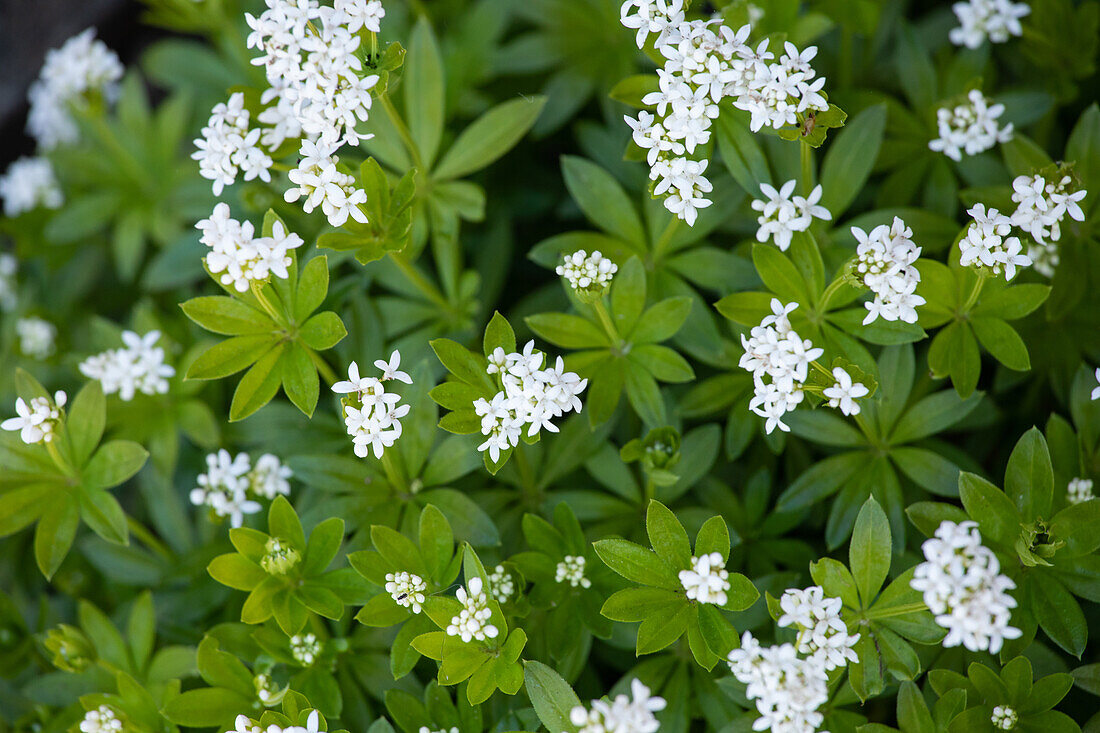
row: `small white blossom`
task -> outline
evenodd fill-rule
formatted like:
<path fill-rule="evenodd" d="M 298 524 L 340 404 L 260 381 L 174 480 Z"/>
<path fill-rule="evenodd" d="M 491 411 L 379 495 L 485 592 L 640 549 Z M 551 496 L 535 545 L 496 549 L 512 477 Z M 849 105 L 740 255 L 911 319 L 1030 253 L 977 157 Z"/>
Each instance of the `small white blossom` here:
<path fill-rule="evenodd" d="M 722 606 L 728 602 L 727 592 L 731 586 L 728 572 L 725 568 L 725 562 L 719 552 L 713 552 L 700 556 L 691 558 L 692 569 L 680 571 L 678 577 L 689 599 L 704 603 Z"/>
<path fill-rule="evenodd" d="M 832 371 L 833 376 L 836 381 L 833 385 L 824 389 L 823 394 L 828 400 L 828 407 L 839 408 L 844 415 L 856 415 L 860 413 L 860 407 L 857 400 L 869 394 L 869 389 L 861 383 L 853 383 L 852 378 L 843 368 L 835 367 Z"/>
<path fill-rule="evenodd" d="M 253 471 L 248 454 L 241 453 L 234 457 L 226 450 L 222 449 L 206 456 L 207 472 L 197 477 L 197 487 L 190 492 L 190 501 L 197 506 L 208 506 L 218 517 L 229 517 L 232 527 L 241 527 L 244 516 L 258 513 L 263 507 L 256 501 L 248 497 L 250 493 L 259 497 L 266 497 L 272 486 L 266 474 L 257 474 Z M 254 485 L 257 480 L 261 482 Z"/>
<path fill-rule="evenodd" d="M 68 400 L 65 391 L 57 391 L 52 400 L 47 397 L 33 397 L 28 404 L 21 397 L 16 400 L 17 417 L 9 418 L 0 424 L 0 429 L 8 431 L 19 431 L 21 440 L 29 445 L 51 442 L 61 421 L 62 409 Z"/>
<path fill-rule="evenodd" d="M 993 708 L 991 712 L 991 722 L 996 729 L 1003 730 L 1011 730 L 1015 728 L 1018 721 L 1018 714 L 1015 709 L 1009 706 L 1004 706 L 998 705 Z"/>
<path fill-rule="evenodd" d="M 349 366 L 349 379 L 337 382 L 331 387 L 335 393 L 348 395 L 343 401 L 344 417 L 347 433 L 353 439 L 354 453 L 364 459 L 372 450 L 376 458 L 381 459 L 385 449 L 392 446 L 402 435 L 401 419 L 409 413 L 410 405 L 400 405 L 400 395 L 385 390 L 384 382 L 396 380 L 411 384 L 412 380 L 406 373 L 398 370 L 400 363 L 400 352 L 394 351 L 389 361 L 377 360 L 374 365 L 383 371 L 382 378 L 360 377 L 358 365 L 353 361 Z"/>
<path fill-rule="evenodd" d="M 847 626 L 841 617 L 842 603 L 841 598 L 825 597 L 823 589 L 818 585 L 805 589 L 788 589 L 781 597 L 779 603 L 782 613 L 777 622 L 778 626 L 796 628 L 798 632 L 796 647 L 798 653 L 809 657 L 818 656 L 826 671 L 845 666 L 849 662 L 859 662 L 853 647 L 860 638 L 859 634 L 849 635 Z"/>
<path fill-rule="evenodd" d="M 118 81 L 123 76 L 124 68 L 117 55 L 100 41 L 96 40 L 94 28 L 89 28 L 70 38 L 59 48 L 48 51 L 38 77 L 28 90 L 29 110 L 26 129 L 41 150 L 51 150 L 59 145 L 74 143 L 79 139 L 79 130 L 72 114 L 72 106 L 83 104 L 95 97 L 111 103 L 118 95 Z"/>
<path fill-rule="evenodd" d="M 338 170 L 337 165 L 340 159 L 334 154 L 335 146 L 304 140 L 302 146 L 298 167 L 288 173 L 288 177 L 295 186 L 285 192 L 284 199 L 290 204 L 304 197 L 303 210 L 309 214 L 319 205 L 333 227 L 342 227 L 349 218 L 364 224 L 369 220 L 360 206 L 367 202 L 366 192 L 355 187 L 355 178 Z"/>
<path fill-rule="evenodd" d="M 394 573 L 387 573 L 385 589 L 397 604 L 411 610 L 413 614 L 419 614 L 425 601 L 424 592 L 427 588 L 427 584 L 420 576 L 404 571 Z"/>
<path fill-rule="evenodd" d="M 995 275 L 1003 275 L 1007 281 L 1015 277 L 1017 267 L 1026 267 L 1031 265 L 1031 260 L 1022 250 L 1022 245 L 1018 237 L 1010 236 L 1012 229 L 1012 220 L 995 209 L 986 210 L 985 206 L 979 203 L 967 211 L 973 220 L 960 242 L 960 264 L 964 266 L 972 266 L 978 269 L 987 268 Z"/>
<path fill-rule="evenodd" d="M 1016 3 L 1009 0 L 968 0 L 954 3 L 952 8 L 961 26 L 950 30 L 949 39 L 953 44 L 974 49 L 982 45 L 987 38 L 993 43 L 1004 43 L 1014 36 L 1018 37 L 1023 34 L 1020 19 L 1030 14 L 1030 7 L 1025 3 Z"/>
<path fill-rule="evenodd" d="M 262 454 L 247 476 L 248 482 L 248 490 L 254 495 L 270 500 L 279 495 L 289 496 L 290 492 L 289 479 L 293 477 L 293 472 L 290 467 L 282 464 L 278 457 L 272 454 Z"/>
<path fill-rule="evenodd" d="M 308 633 L 304 635 L 295 635 L 290 638 L 291 653 L 296 662 L 305 667 L 312 666 L 322 651 L 323 647 L 323 643 L 312 633 Z"/>
<path fill-rule="evenodd" d="M 489 575 L 487 579 L 490 593 L 497 602 L 502 604 L 506 603 L 514 596 L 516 589 L 513 577 L 504 566 L 498 564 Z"/>
<path fill-rule="evenodd" d="M 993 552 L 981 544 L 977 523 L 970 521 L 959 523 L 943 521 L 933 536 L 921 546 L 926 560 L 917 566 L 910 586 L 922 593 L 925 602 L 935 617 L 936 623 L 949 631 L 942 643 L 946 647 L 962 645 L 971 651 L 986 651 L 997 655 L 1006 640 L 1019 638 L 1022 631 L 1010 625 L 1011 611 L 1018 603 L 1007 592 L 1016 588 L 1015 582 L 1000 572 L 999 562 Z"/>
<path fill-rule="evenodd" d="M 770 240 L 783 252 L 789 248 L 794 232 L 803 232 L 809 229 L 814 218 L 831 221 L 831 212 L 818 204 L 823 193 L 822 186 L 816 185 L 809 197 L 791 196 L 797 184 L 795 180 L 789 180 L 778 190 L 768 184 L 760 184 L 761 192 L 767 198 L 753 200 L 751 205 L 754 210 L 761 212 L 757 220 L 759 226 L 756 237 L 759 242 L 766 242 Z"/>
<path fill-rule="evenodd" d="M 19 350 L 26 356 L 40 360 L 47 358 L 54 353 L 57 330 L 53 324 L 41 318 L 31 317 L 18 319 L 15 325 L 16 334 L 19 340 Z"/>
<path fill-rule="evenodd" d="M 899 217 L 894 217 L 891 226 L 881 225 L 873 229 L 869 234 L 857 227 L 849 228 L 857 241 L 857 257 L 854 274 L 876 295 L 873 301 L 865 303 L 868 313 L 863 322 L 866 326 L 880 316 L 883 320 L 916 323 L 918 316 L 915 308 L 926 303 L 925 298 L 914 293 L 920 281 L 920 274 L 915 265 L 922 251 L 911 241 L 912 231 Z"/>
<path fill-rule="evenodd" d="M 147 395 L 166 394 L 169 388 L 168 379 L 175 375 L 175 368 L 164 363 L 164 349 L 156 345 L 161 333 L 155 330 L 142 335 L 129 330 L 122 333 L 123 347 L 105 351 L 87 358 L 79 365 L 79 369 L 86 377 L 99 381 L 105 394 L 117 394 L 124 401 L 130 401 L 139 392 Z"/>
<path fill-rule="evenodd" d="M 457 592 L 457 599 L 462 605 L 462 609 L 458 615 L 454 616 L 446 630 L 448 636 L 458 637 L 467 644 L 472 640 L 482 641 L 498 637 L 499 631 L 495 625 L 488 623 L 492 615 L 483 587 L 481 578 L 475 577 L 470 579 L 466 588 L 460 587 Z"/>
<path fill-rule="evenodd" d="M 380 0 L 334 0 L 334 8 L 340 18 L 340 22 L 345 25 L 350 33 L 356 33 L 363 29 L 376 33 L 380 32 L 380 22 L 385 15 L 385 11 Z"/>
<path fill-rule="evenodd" d="M 64 202 L 63 194 L 54 174 L 50 161 L 44 157 L 21 157 L 10 165 L 7 170 L 0 178 L 0 195 L 4 200 L 4 214 L 8 217 L 15 217 L 38 208 L 58 209 Z"/>
<path fill-rule="evenodd" d="M 1009 141 L 1013 134 L 1012 122 L 1000 128 L 997 122 L 1005 109 L 1003 104 L 989 105 L 988 100 L 978 89 L 968 92 L 967 102 L 951 107 L 944 107 L 937 110 L 938 137 L 929 142 L 928 146 L 932 151 L 942 152 L 954 161 L 961 161 L 964 151 L 967 156 L 973 156 L 990 149 L 997 144 Z"/>
<path fill-rule="evenodd" d="M 1020 176 L 1014 179 L 1012 199 L 1018 205 L 1011 217 L 1012 224 L 1027 233 L 1033 241 L 1028 244 L 1028 256 L 1033 262 L 1034 269 L 1046 277 L 1053 277 L 1060 260 L 1059 249 L 1057 243 L 1061 238 L 1061 224 L 1067 216 L 1077 221 L 1084 221 L 1084 212 L 1079 204 L 1088 193 L 1083 189 L 1071 190 L 1073 180 L 1068 176 L 1063 176 L 1055 182 L 1048 181 L 1039 174 L 1032 176 Z"/>
<path fill-rule="evenodd" d="M 216 205 L 210 217 L 197 223 L 196 227 L 202 234 L 200 242 L 210 248 L 204 260 L 211 273 L 218 277 L 223 285 L 232 286 L 238 292 L 246 292 L 254 284 L 263 285 L 273 276 L 283 279 L 289 278 L 288 267 L 293 263 L 288 251 L 303 246 L 304 242 L 297 234 L 287 232 L 281 221 L 274 222 L 271 237 L 254 237 L 254 226 L 249 222 L 242 223 L 232 218 L 229 206 L 223 202 Z"/>
<path fill-rule="evenodd" d="M 598 251 L 593 251 L 589 256 L 584 249 L 565 255 L 562 264 L 556 267 L 556 273 L 565 279 L 574 290 L 581 291 L 590 291 L 600 293 L 606 291 L 618 269 L 617 265 Z"/>
<path fill-rule="evenodd" d="M 613 700 L 592 700 L 589 707 L 579 705 L 570 710 L 570 722 L 578 729 L 578 733 L 656 733 L 661 725 L 654 714 L 666 708 L 666 702 L 663 698 L 651 695 L 649 688 L 636 678 L 631 681 L 631 697 L 624 694 L 617 695 Z"/>
<path fill-rule="evenodd" d="M 14 255 L 4 252 L 0 252 L 0 311 L 9 311 L 15 308 L 17 304 L 17 282 L 16 277 L 18 269 L 18 261 Z"/>
<path fill-rule="evenodd" d="M 591 582 L 585 575 L 586 558 L 582 556 L 576 556 L 566 555 L 563 560 L 556 565 L 555 580 L 558 583 L 567 583 L 572 587 L 578 587 L 587 588 L 591 587 Z"/>
<path fill-rule="evenodd" d="M 253 682 L 257 697 L 265 706 L 269 707 L 277 705 L 281 702 L 286 693 L 288 688 L 280 689 L 268 674 L 258 674 L 253 678 Z"/>
<path fill-rule="evenodd" d="M 106 705 L 101 705 L 96 709 L 87 712 L 78 726 L 81 733 L 119 733 L 124 730 L 124 725 L 111 708 Z"/>
<path fill-rule="evenodd" d="M 728 657 L 729 666 L 736 679 L 747 686 L 746 693 L 750 700 L 755 700 L 760 717 L 753 723 L 753 730 L 768 730 L 790 733 L 812 733 L 820 727 L 825 717 L 818 709 L 828 701 L 828 675 L 821 656 L 816 654 L 802 659 L 793 645 L 787 644 L 763 647 L 748 631 L 742 637 L 740 648 L 732 650 Z"/>
<path fill-rule="evenodd" d="M 1069 481 L 1067 489 L 1067 499 L 1070 504 L 1076 504 L 1091 500 L 1095 498 L 1093 491 L 1094 482 L 1090 479 L 1080 478 L 1074 478 Z"/>
<path fill-rule="evenodd" d="M 242 92 L 232 93 L 227 102 L 216 104 L 207 123 L 201 132 L 202 137 L 194 141 L 197 151 L 190 156 L 199 163 L 201 176 L 212 181 L 213 195 L 220 196 L 225 186 L 233 184 L 240 173 L 246 181 L 258 178 L 266 183 L 271 181 L 270 170 L 274 162 L 261 146 L 261 130 L 257 128 L 250 129 L 250 112 L 244 108 L 244 96 Z"/>

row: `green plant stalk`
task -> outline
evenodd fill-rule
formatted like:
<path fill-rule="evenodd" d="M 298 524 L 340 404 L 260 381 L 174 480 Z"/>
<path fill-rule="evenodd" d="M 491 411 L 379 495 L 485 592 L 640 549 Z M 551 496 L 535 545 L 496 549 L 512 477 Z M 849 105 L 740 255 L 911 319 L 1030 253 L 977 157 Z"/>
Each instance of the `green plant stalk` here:
<path fill-rule="evenodd" d="M 419 151 L 405 122 L 396 108 L 393 104 L 390 93 L 388 91 L 380 97 L 384 109 L 396 128 L 411 157 L 416 168 L 423 168 Z"/>
<path fill-rule="evenodd" d="M 889 607 L 880 611 L 873 608 L 867 609 L 862 615 L 869 620 L 890 618 L 928 610 L 927 605 L 923 602 L 912 603 Z"/>
<path fill-rule="evenodd" d="M 329 386 L 333 385 L 339 379 L 332 368 L 316 351 L 309 347 L 302 345 L 323 378 Z"/>
<path fill-rule="evenodd" d="M 413 286 L 417 288 L 426 298 L 437 305 L 442 309 L 451 312 L 451 304 L 444 296 L 441 291 L 422 274 L 416 268 L 402 253 L 392 251 L 388 253 L 393 263 Z"/>
<path fill-rule="evenodd" d="M 814 170 L 813 149 L 808 143 L 802 140 L 800 144 L 801 182 L 804 195 L 808 196 L 814 187 Z"/>
<path fill-rule="evenodd" d="M 990 276 L 982 269 L 976 272 L 977 278 L 968 296 L 961 309 L 960 313 L 969 313 L 977 302 L 985 283 Z"/>
<path fill-rule="evenodd" d="M 659 261 L 670 243 L 672 238 L 679 227 L 680 219 L 676 216 L 672 216 L 662 233 L 654 245 L 653 257 L 655 261 Z"/>
<path fill-rule="evenodd" d="M 534 472 L 530 464 L 530 461 L 524 449 L 526 444 L 521 439 L 513 451 L 516 458 L 516 465 L 522 486 L 526 488 L 535 488 L 534 476 Z"/>
<path fill-rule="evenodd" d="M 387 478 L 393 487 L 393 488 L 400 491 L 404 491 L 407 487 L 400 467 L 396 464 L 393 451 L 385 450 L 380 461 Z"/>
<path fill-rule="evenodd" d="M 175 558 L 175 554 L 147 528 L 141 523 L 137 521 L 134 517 L 127 515 L 127 525 L 131 533 L 143 544 L 155 553 L 170 562 L 174 562 Z"/>
<path fill-rule="evenodd" d="M 592 306 L 606 334 L 613 344 L 615 348 L 621 348 L 625 342 L 619 334 L 601 297 L 593 302 Z"/>

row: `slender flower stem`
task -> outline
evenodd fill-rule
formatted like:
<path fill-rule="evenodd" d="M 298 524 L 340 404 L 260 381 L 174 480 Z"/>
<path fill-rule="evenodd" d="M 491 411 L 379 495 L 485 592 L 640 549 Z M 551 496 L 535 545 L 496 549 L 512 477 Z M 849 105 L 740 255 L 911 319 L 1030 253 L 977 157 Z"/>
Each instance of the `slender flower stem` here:
<path fill-rule="evenodd" d="M 410 282 L 415 287 L 428 299 L 443 309 L 449 311 L 451 308 L 450 304 L 437 287 L 432 283 L 402 254 L 398 252 L 390 252 L 389 257 L 394 264 Z"/>
<path fill-rule="evenodd" d="M 843 286 L 847 280 L 842 276 L 837 276 L 830 284 L 823 293 L 819 301 L 818 310 L 823 314 L 828 311 L 828 307 L 832 299 Z"/>
<path fill-rule="evenodd" d="M 67 476 L 73 476 L 73 469 L 69 464 L 61 455 L 55 439 L 49 441 L 45 441 L 45 445 L 49 454 L 59 469 Z"/>
<path fill-rule="evenodd" d="M 315 365 L 322 377 L 330 387 L 338 381 L 338 377 L 330 365 L 315 351 L 311 348 L 307 347 L 303 347 L 306 351 Z"/>
<path fill-rule="evenodd" d="M 966 300 L 961 309 L 960 313 L 968 313 L 977 302 L 988 276 L 982 269 L 977 272 L 977 278 Z"/>
<path fill-rule="evenodd" d="M 388 92 L 379 97 L 384 109 L 390 118 L 403 141 L 413 161 L 414 166 L 418 168 L 423 168 L 422 164 L 417 146 L 411 135 L 410 131 L 400 114 L 393 104 Z"/>
<path fill-rule="evenodd" d="M 388 480 L 393 488 L 399 490 L 404 490 L 407 484 L 403 478 L 403 473 L 395 461 L 393 451 L 388 450 L 382 454 L 381 463 Z"/>
<path fill-rule="evenodd" d="M 802 186 L 804 195 L 809 196 L 814 186 L 814 170 L 813 149 L 806 141 L 800 141 L 800 153 Z"/>
<path fill-rule="evenodd" d="M 251 281 L 250 286 L 251 291 L 264 310 L 274 321 L 279 322 L 281 319 L 270 302 L 262 291 L 262 286 L 258 285 L 257 281 Z"/>
<path fill-rule="evenodd" d="M 673 216 L 668 223 L 654 246 L 653 256 L 656 261 L 663 255 L 678 228 L 680 221 L 679 217 Z"/>
<path fill-rule="evenodd" d="M 517 469 L 520 476 L 521 484 L 526 488 L 534 488 L 535 484 L 534 479 L 534 473 L 527 455 L 525 448 L 526 444 L 521 440 L 513 450 L 516 460 Z"/>
<path fill-rule="evenodd" d="M 130 532 L 143 544 L 155 553 L 168 561 L 174 561 L 174 553 L 147 528 L 131 516 L 127 515 L 127 524 Z"/>
<path fill-rule="evenodd" d="M 602 298 L 594 301 L 592 305 L 608 337 L 617 349 L 623 345 L 624 341 L 616 329 Z"/>

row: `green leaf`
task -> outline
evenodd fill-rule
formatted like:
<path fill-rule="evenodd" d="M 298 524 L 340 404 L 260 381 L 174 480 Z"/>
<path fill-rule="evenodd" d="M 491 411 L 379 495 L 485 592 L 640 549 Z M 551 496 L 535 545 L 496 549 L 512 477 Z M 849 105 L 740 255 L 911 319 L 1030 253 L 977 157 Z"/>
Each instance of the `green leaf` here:
<path fill-rule="evenodd" d="M 268 513 L 268 535 L 287 541 L 294 547 L 302 551 L 306 546 L 306 541 L 301 523 L 296 513 L 288 500 L 283 496 L 278 496 L 272 503 Z"/>
<path fill-rule="evenodd" d="M 644 587 L 631 587 L 613 593 L 604 604 L 600 611 L 603 616 L 614 621 L 631 623 L 643 621 L 654 613 L 670 604 L 681 604 L 684 600 L 683 594 L 662 588 Z"/>
<path fill-rule="evenodd" d="M 530 329 L 541 338 L 558 347 L 572 349 L 605 348 L 610 346 L 607 336 L 602 330 L 590 321 L 577 315 L 558 313 L 540 313 L 526 317 L 525 321 Z"/>
<path fill-rule="evenodd" d="M 823 189 L 823 195 L 820 203 L 832 214 L 833 220 L 837 221 L 863 189 L 877 159 L 885 128 L 886 118 L 886 105 L 875 105 L 862 111 L 847 123 L 825 155 L 822 165 L 820 182 Z"/>
<path fill-rule="evenodd" d="M 639 625 L 636 649 L 637 655 L 656 653 L 669 646 L 683 635 L 696 613 L 694 606 L 684 598 L 656 609 Z"/>
<path fill-rule="evenodd" d="M 447 370 L 457 378 L 470 385 L 485 390 L 489 393 L 495 392 L 494 386 L 488 376 L 484 358 L 475 354 L 456 342 L 449 339 L 435 339 L 429 343 L 439 360 Z"/>
<path fill-rule="evenodd" d="M 343 323 L 337 314 L 331 311 L 324 311 L 309 318 L 302 326 L 299 331 L 299 339 L 307 346 L 318 351 L 330 349 L 338 343 L 347 335 L 347 331 Z"/>
<path fill-rule="evenodd" d="M 787 256 L 772 245 L 755 243 L 752 248 L 752 258 L 757 271 L 765 285 L 783 302 L 807 303 L 811 301 L 806 283 L 799 271 Z"/>
<path fill-rule="evenodd" d="M 304 347 L 297 343 L 290 343 L 284 353 L 280 363 L 282 373 L 281 380 L 286 395 L 299 410 L 308 417 L 312 416 L 319 397 L 319 381 L 316 367 Z"/>
<path fill-rule="evenodd" d="M 187 379 L 207 380 L 216 379 L 231 375 L 246 368 L 271 351 L 277 345 L 277 340 L 273 334 L 263 334 L 233 337 L 213 346 L 200 355 L 190 366 L 186 376 Z"/>
<path fill-rule="evenodd" d="M 562 167 L 565 184 L 573 198 L 589 220 L 606 232 L 640 248 L 645 246 L 646 239 L 642 224 L 634 205 L 618 183 L 611 175 L 594 163 L 576 156 L 562 156 Z M 623 276 L 620 272 L 615 281 Z"/>
<path fill-rule="evenodd" d="M 687 533 L 673 512 L 660 502 L 652 499 L 647 507 L 646 530 L 653 549 L 659 558 L 664 561 L 671 570 L 676 571 L 691 568 L 691 547 Z"/>
<path fill-rule="evenodd" d="M 234 393 L 230 409 L 229 418 L 230 422 L 240 421 L 253 414 L 269 402 L 276 394 L 282 379 L 282 371 L 280 361 L 285 344 L 280 343 L 259 359 L 241 379 Z"/>
<path fill-rule="evenodd" d="M 970 518 L 977 522 L 984 538 L 1011 548 L 1020 532 L 1020 516 L 1015 505 L 1000 489 L 977 475 L 967 472 L 961 472 L 959 480 L 959 490 L 960 498 Z"/>
<path fill-rule="evenodd" d="M 1091 500 L 1068 506 L 1056 514 L 1050 523 L 1049 534 L 1052 540 L 1065 542 L 1065 546 L 1058 549 L 1057 558 L 1072 558 L 1093 553 L 1100 545 L 1100 501 Z"/>
<path fill-rule="evenodd" d="M 82 482 L 88 489 L 105 489 L 119 485 L 134 475 L 144 464 L 149 454 L 141 445 L 127 440 L 115 440 L 104 444 L 97 450 L 81 473 Z"/>
<path fill-rule="evenodd" d="M 1053 496 L 1054 476 L 1049 452 L 1044 435 L 1033 426 L 1016 444 L 1009 459 L 1005 476 L 1005 492 L 1014 503 L 1024 521 L 1029 523 L 1039 518 L 1049 517 Z"/>
<path fill-rule="evenodd" d="M 403 84 L 405 116 L 411 136 L 425 165 L 430 167 L 434 161 L 443 132 L 445 92 L 443 63 L 436 39 L 427 16 L 421 16 L 413 29 L 404 63 Z"/>
<path fill-rule="evenodd" d="M 439 181 L 460 178 L 486 167 L 501 157 L 523 137 L 538 117 L 546 101 L 545 97 L 536 95 L 506 101 L 488 110 L 462 131 L 443 157 L 432 176 Z"/>
<path fill-rule="evenodd" d="M 911 443 L 922 438 L 942 432 L 963 419 L 973 411 L 981 401 L 982 394 L 973 394 L 963 400 L 956 392 L 946 390 L 922 398 L 907 411 L 894 428 L 890 436 L 890 444 L 895 445 Z"/>
<path fill-rule="evenodd" d="M 78 393 L 69 408 L 66 423 L 75 465 L 83 466 L 99 443 L 104 431 L 106 420 L 106 400 L 99 381 L 91 379 Z"/>
<path fill-rule="evenodd" d="M 884 511 L 873 497 L 869 497 L 861 509 L 855 523 L 850 548 L 850 567 L 858 588 L 863 608 L 869 608 L 887 576 L 891 562 L 891 535 L 889 522 Z"/>
<path fill-rule="evenodd" d="M 523 661 L 525 689 L 539 719 L 547 730 L 557 733 L 575 733 L 576 727 L 570 722 L 570 712 L 581 704 L 579 698 L 566 681 L 553 669 L 537 661 Z"/>
<path fill-rule="evenodd" d="M 167 701 L 163 710 L 164 716 L 178 725 L 190 727 L 205 728 L 230 724 L 241 711 L 251 709 L 253 699 L 232 690 L 218 687 L 212 687 L 187 691 Z"/>
<path fill-rule="evenodd" d="M 79 523 L 79 512 L 75 501 L 70 500 L 59 502 L 43 513 L 36 527 L 34 539 L 34 549 L 36 561 L 40 570 L 47 579 L 51 579 L 66 556 L 74 540 Z"/>
<path fill-rule="evenodd" d="M 626 579 L 636 583 L 682 592 L 682 587 L 677 578 L 652 550 L 622 539 L 597 540 L 593 545 L 598 556 L 608 567 Z"/>
<path fill-rule="evenodd" d="M 645 310 L 631 333 L 625 337 L 634 344 L 658 343 L 670 338 L 678 332 L 690 313 L 693 300 L 689 297 L 676 297 L 663 300 Z"/>
<path fill-rule="evenodd" d="M 973 317 L 970 321 L 971 326 L 979 342 L 991 355 L 1008 368 L 1018 371 L 1026 371 L 1030 369 L 1030 360 L 1026 345 L 1018 333 L 1002 319 L 994 318 Z"/>
<path fill-rule="evenodd" d="M 1078 603 L 1066 588 L 1057 580 L 1042 573 L 1034 573 L 1030 586 L 1032 607 L 1039 625 L 1055 643 L 1071 655 L 1080 658 L 1086 644 L 1088 633 L 1086 620 Z"/>
<path fill-rule="evenodd" d="M 116 544 L 128 544 L 128 529 L 126 515 L 116 499 L 110 494 L 103 490 L 93 490 L 81 493 L 80 504 L 80 512 L 83 519 L 94 532 L 105 539 Z"/>
<path fill-rule="evenodd" d="M 772 182 L 766 159 L 756 138 L 737 116 L 726 113 L 718 117 L 718 146 L 722 159 L 731 175 L 746 193 L 754 197 L 760 193 L 760 184 Z"/>
<path fill-rule="evenodd" d="M 239 300 L 225 296 L 206 296 L 190 299 L 179 306 L 192 321 L 213 333 L 225 335 L 239 335 L 258 334 L 270 332 L 275 326 L 266 313 Z"/>
<path fill-rule="evenodd" d="M 501 348 L 507 353 L 516 352 L 516 339 L 514 331 L 505 317 L 499 311 L 495 311 L 486 328 L 483 339 L 483 352 L 487 359 L 497 348 Z"/>

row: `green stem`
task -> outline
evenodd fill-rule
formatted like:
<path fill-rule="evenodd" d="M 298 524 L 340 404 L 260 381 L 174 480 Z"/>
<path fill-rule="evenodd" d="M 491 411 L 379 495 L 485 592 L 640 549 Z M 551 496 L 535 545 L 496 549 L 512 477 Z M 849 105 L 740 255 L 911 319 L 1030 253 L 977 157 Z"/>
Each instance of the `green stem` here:
<path fill-rule="evenodd" d="M 801 180 L 804 195 L 808 196 L 814 187 L 814 169 L 813 150 L 811 146 L 803 140 L 800 144 Z"/>
<path fill-rule="evenodd" d="M 534 473 L 525 449 L 526 444 L 521 440 L 513 451 L 516 459 L 517 470 L 520 476 L 521 485 L 525 488 L 535 488 Z"/>
<path fill-rule="evenodd" d="M 594 301 L 592 305 L 608 337 L 616 348 L 620 348 L 624 342 L 616 329 L 602 298 Z"/>
<path fill-rule="evenodd" d="M 45 445 L 49 454 L 59 469 L 67 476 L 74 476 L 73 469 L 66 460 L 62 457 L 58 448 L 56 440 L 45 441 Z"/>
<path fill-rule="evenodd" d="M 650 502 L 655 496 L 656 485 L 651 477 L 647 475 L 644 489 L 643 502 L 643 508 L 647 508 Z"/>
<path fill-rule="evenodd" d="M 388 92 L 381 96 L 380 100 L 387 114 L 393 123 L 409 152 L 415 167 L 423 168 L 418 149 L 405 122 L 393 104 Z"/>
<path fill-rule="evenodd" d="M 654 252 L 653 256 L 655 261 L 659 261 L 665 250 L 668 246 L 679 225 L 680 221 L 679 217 L 673 216 L 668 223 L 654 246 Z"/>
<path fill-rule="evenodd" d="M 174 553 L 148 529 L 134 518 L 127 514 L 127 524 L 130 532 L 143 544 L 155 553 L 168 561 L 174 561 L 175 557 Z"/>
<path fill-rule="evenodd" d="M 977 277 L 967 299 L 961 309 L 961 313 L 968 313 L 977 302 L 984 284 L 989 277 L 982 269 L 976 273 Z"/>
<path fill-rule="evenodd" d="M 396 252 L 390 252 L 389 255 L 391 260 L 408 280 L 429 300 L 446 310 L 450 311 L 450 304 L 437 287 L 426 278 L 403 254 Z"/>
<path fill-rule="evenodd" d="M 402 491 L 406 490 L 406 483 L 403 478 L 403 474 L 399 467 L 395 462 L 393 451 L 387 450 L 382 454 L 381 463 L 384 471 L 391 485 L 395 490 Z"/>
<path fill-rule="evenodd" d="M 842 30 L 840 52 L 840 65 L 839 72 L 840 80 L 839 89 L 847 89 L 852 87 L 854 67 L 854 40 L 853 33 L 847 25 L 844 25 Z"/>
<path fill-rule="evenodd" d="M 879 610 L 872 608 L 867 610 L 864 615 L 869 619 L 880 619 L 901 616 L 921 611 L 927 610 L 927 605 L 923 602 L 918 602 L 894 606 Z"/>
<path fill-rule="evenodd" d="M 338 379 L 337 375 L 329 364 L 314 350 L 308 347 L 303 347 L 306 351 L 315 365 L 322 377 L 329 386 L 333 385 Z"/>
<path fill-rule="evenodd" d="M 831 300 L 846 282 L 842 270 L 842 274 L 833 280 L 823 293 L 820 299 L 818 307 L 818 311 L 823 315 L 828 311 L 828 307 Z"/>

